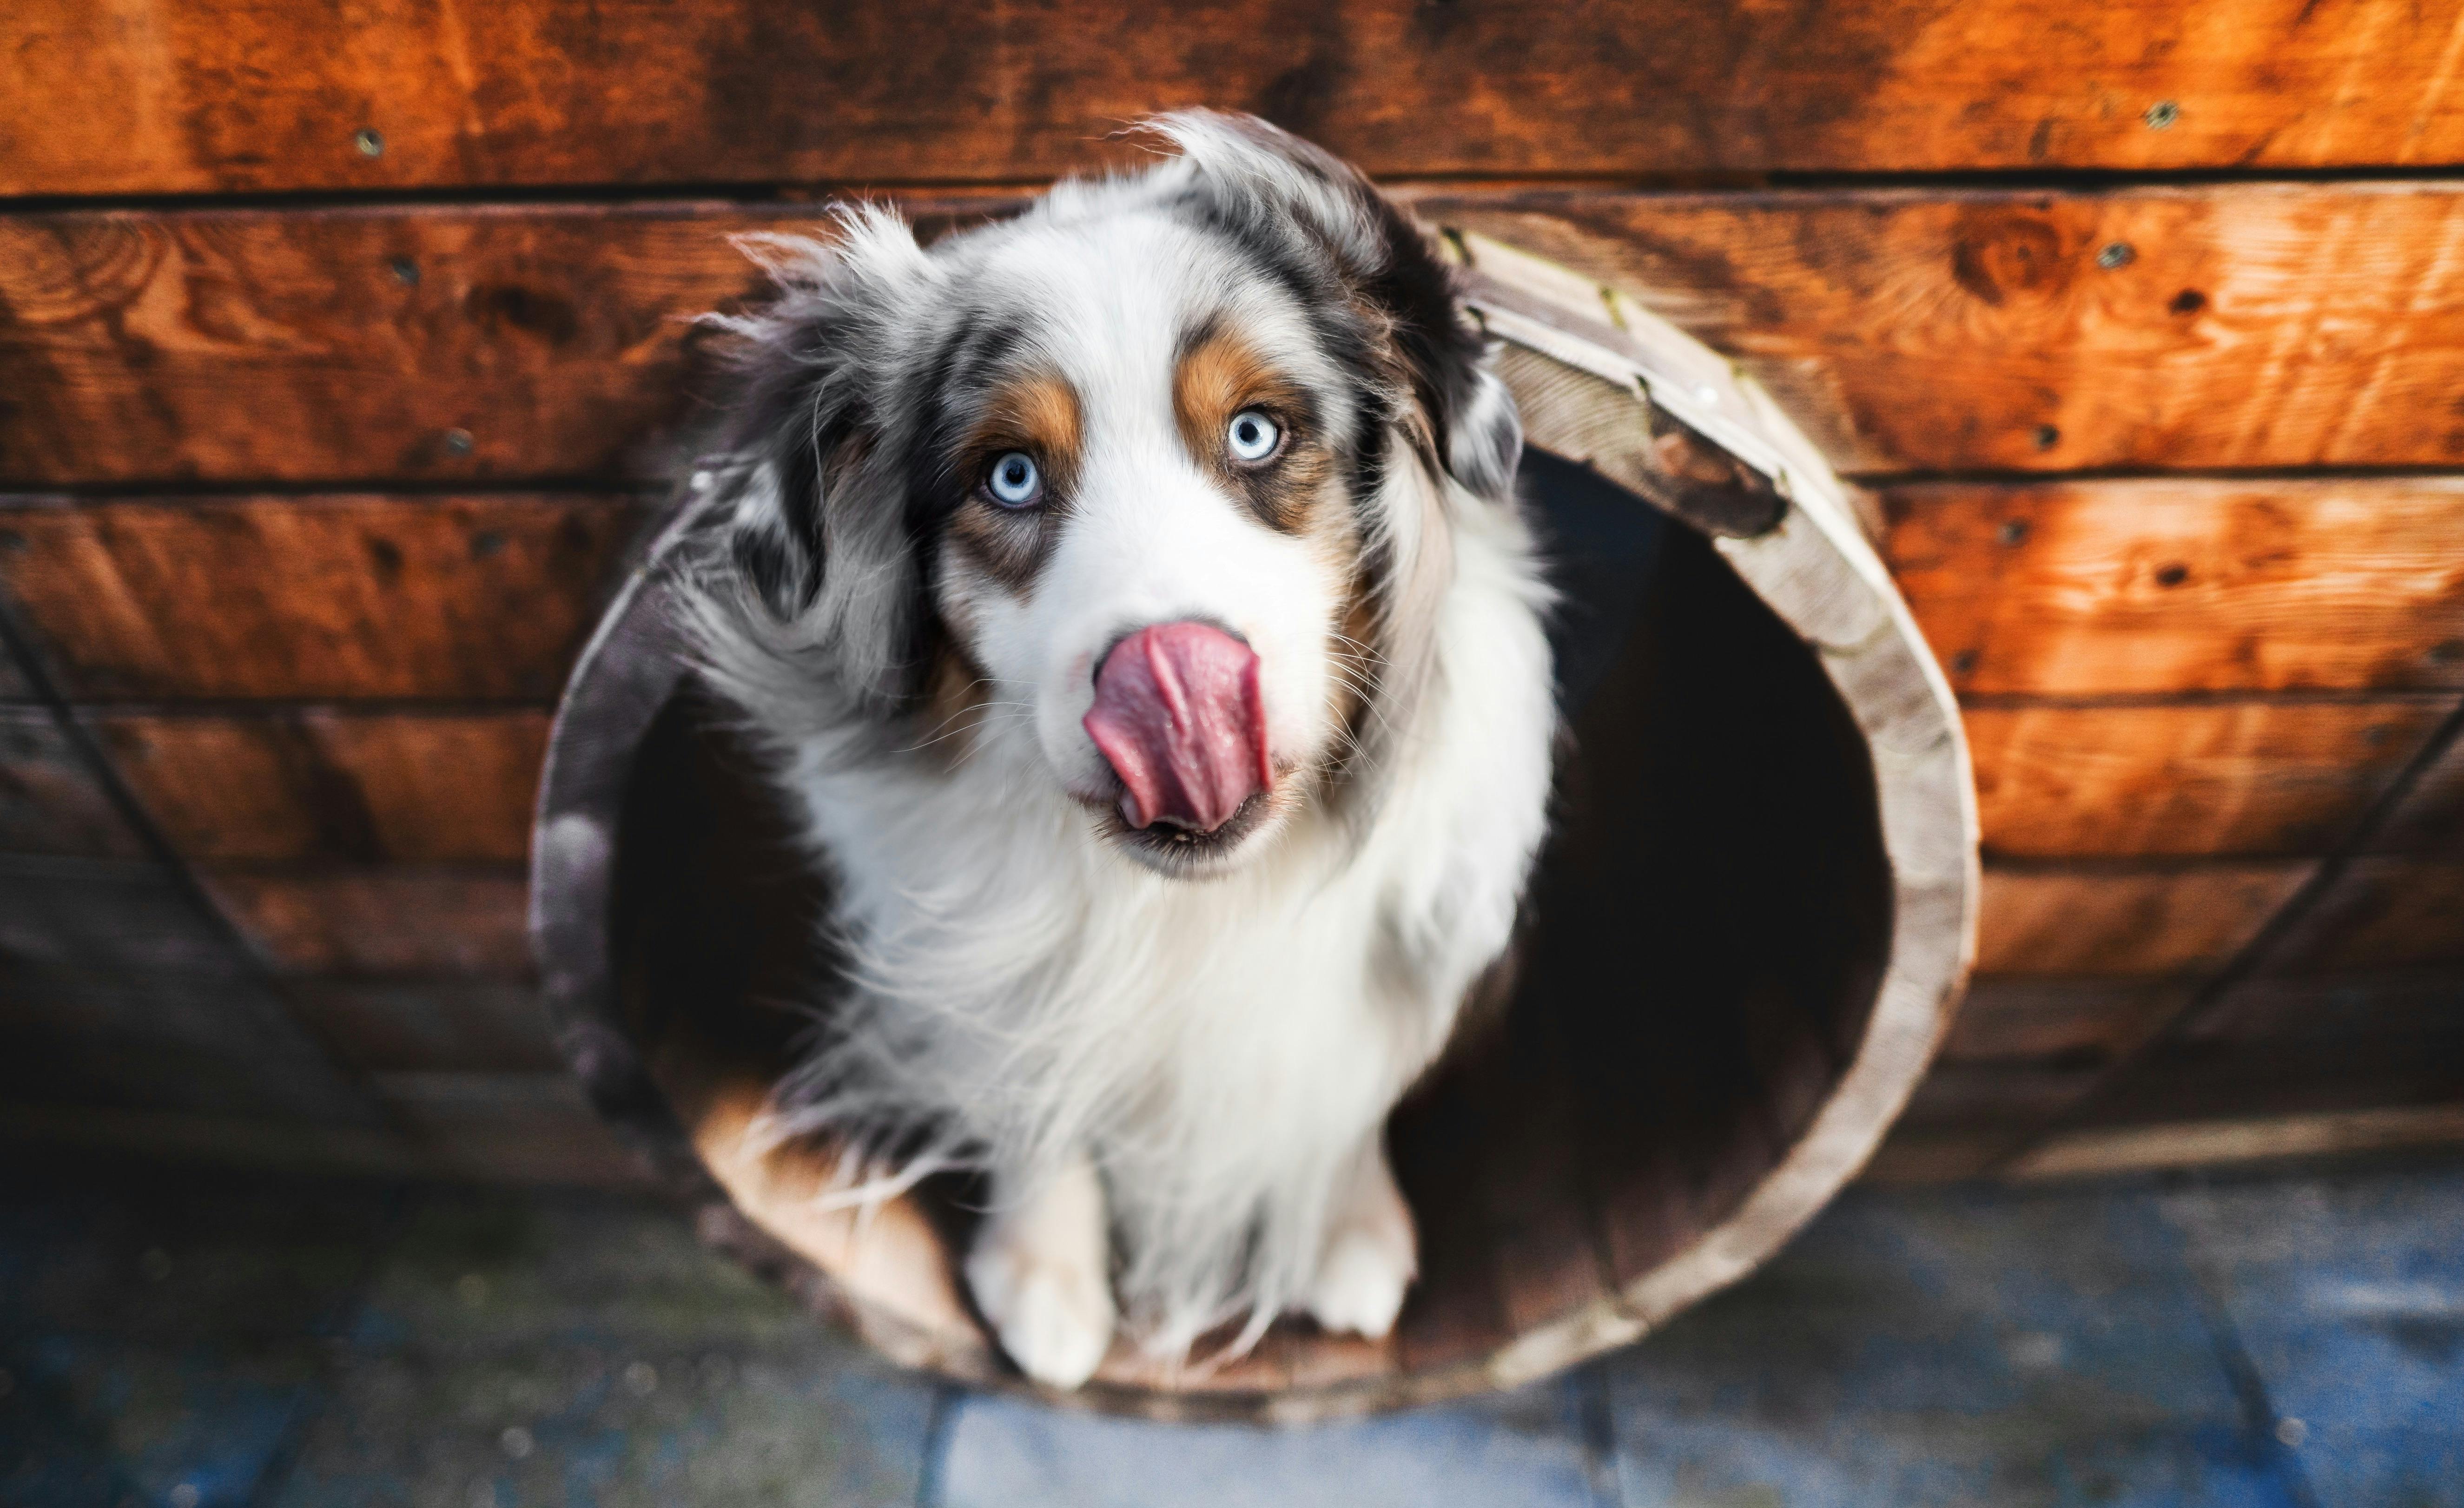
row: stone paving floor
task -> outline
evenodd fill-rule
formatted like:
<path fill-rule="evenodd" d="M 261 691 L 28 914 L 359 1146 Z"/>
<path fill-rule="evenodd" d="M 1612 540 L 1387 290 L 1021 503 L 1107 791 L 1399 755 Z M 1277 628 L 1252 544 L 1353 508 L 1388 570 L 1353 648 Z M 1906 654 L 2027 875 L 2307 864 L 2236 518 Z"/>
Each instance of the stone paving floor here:
<path fill-rule="evenodd" d="M 2198 1504 L 2350 1508 L 2464 1508 L 2464 1165 L 2045 1188 L 1851 1193 L 1767 1271 L 1625 1353 L 1515 1395 L 1328 1427 L 1273 1432 L 1106 1421 L 935 1386 L 880 1364 L 698 1244 L 668 1207 L 607 1197 L 324 1182 L 272 1182 L 187 1170 L 66 1163 L 0 1148 L 0 1503 L 34 1508 L 611 1505 L 923 1504 L 951 1508 L 1298 1505 L 1663 1505 Z"/>

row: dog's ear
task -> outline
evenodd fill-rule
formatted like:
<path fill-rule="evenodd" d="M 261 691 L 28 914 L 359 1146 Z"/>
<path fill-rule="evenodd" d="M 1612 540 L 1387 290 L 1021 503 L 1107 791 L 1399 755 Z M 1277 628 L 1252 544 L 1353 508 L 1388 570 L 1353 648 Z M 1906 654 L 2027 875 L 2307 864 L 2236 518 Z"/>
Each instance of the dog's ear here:
<path fill-rule="evenodd" d="M 1211 190 L 1208 207 L 1245 241 L 1268 246 L 1296 229 L 1337 273 L 1344 294 L 1362 307 L 1428 423 L 1435 458 L 1465 489 L 1495 501 L 1509 496 L 1522 448 L 1522 427 L 1511 396 L 1487 364 L 1485 339 L 1465 312 L 1452 273 L 1416 223 L 1351 166 L 1315 146 L 1253 117 L 1190 110 L 1155 118 L 1149 127 L 1177 146 L 1197 181 Z"/>
<path fill-rule="evenodd" d="M 834 672 L 857 692 L 895 696 L 899 673 L 909 660 L 916 567 L 907 537 L 903 478 L 888 461 L 876 402 L 880 372 L 893 368 L 907 307 L 931 270 L 908 227 L 887 209 L 852 206 L 839 210 L 839 236 L 829 243 L 793 236 L 744 236 L 737 244 L 770 272 L 779 295 L 748 316 L 710 317 L 704 324 L 723 332 L 738 381 L 715 461 L 705 476 L 712 492 L 706 590 L 734 599 L 739 618 L 761 614 L 767 623 L 739 623 L 740 629 L 774 644 L 827 652 Z"/>

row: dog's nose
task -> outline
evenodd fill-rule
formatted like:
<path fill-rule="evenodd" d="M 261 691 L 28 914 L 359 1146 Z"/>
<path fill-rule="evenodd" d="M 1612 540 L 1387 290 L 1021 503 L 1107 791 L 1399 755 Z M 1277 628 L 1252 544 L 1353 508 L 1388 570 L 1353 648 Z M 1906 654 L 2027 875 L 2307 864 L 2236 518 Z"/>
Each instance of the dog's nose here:
<path fill-rule="evenodd" d="M 1223 825 L 1249 797 L 1271 784 L 1271 769 L 1255 651 L 1234 636 L 1207 623 L 1185 621 L 1142 627 L 1114 645 L 1097 671 L 1094 701 L 1082 725 L 1123 783 L 1122 818 L 1139 829 L 1163 821 L 1208 833 Z"/>

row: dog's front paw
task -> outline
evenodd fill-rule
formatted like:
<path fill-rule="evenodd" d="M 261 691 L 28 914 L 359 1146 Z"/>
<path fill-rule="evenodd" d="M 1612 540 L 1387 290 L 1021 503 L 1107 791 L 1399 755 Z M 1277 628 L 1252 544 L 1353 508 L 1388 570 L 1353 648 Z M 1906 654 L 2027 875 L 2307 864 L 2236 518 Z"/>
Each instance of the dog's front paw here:
<path fill-rule="evenodd" d="M 1023 1203 L 993 1214 L 979 1233 L 965 1265 L 965 1275 L 977 1304 L 1013 1362 L 1032 1380 L 1061 1389 L 1075 1389 L 1090 1376 L 1109 1350 L 1117 1319 L 1108 1275 L 1109 1251 L 1102 1191 L 1092 1166 L 1081 1162 L 1055 1176 Z"/>
<path fill-rule="evenodd" d="M 1410 1284 L 1417 1276 L 1417 1238 L 1413 1220 L 1380 1151 L 1373 1145 L 1363 1155 L 1351 1186 L 1337 1205 L 1331 1230 L 1305 1301 L 1309 1314 L 1329 1332 L 1354 1332 L 1374 1340 L 1392 1332 Z"/>
<path fill-rule="evenodd" d="M 1321 1261 L 1307 1300 L 1309 1313 L 1329 1332 L 1354 1332 L 1374 1340 L 1391 1333 L 1418 1267 L 1408 1228 L 1397 1245 L 1391 1233 L 1354 1228 L 1337 1234 Z"/>
<path fill-rule="evenodd" d="M 1104 1272 L 1082 1263 L 1049 1260 L 1009 1243 L 986 1242 L 970 1255 L 965 1271 L 977 1303 L 997 1333 L 1005 1352 L 1030 1379 L 1057 1388 L 1073 1390 L 1093 1373 L 1109 1349 L 1115 1324 L 1115 1309 Z"/>

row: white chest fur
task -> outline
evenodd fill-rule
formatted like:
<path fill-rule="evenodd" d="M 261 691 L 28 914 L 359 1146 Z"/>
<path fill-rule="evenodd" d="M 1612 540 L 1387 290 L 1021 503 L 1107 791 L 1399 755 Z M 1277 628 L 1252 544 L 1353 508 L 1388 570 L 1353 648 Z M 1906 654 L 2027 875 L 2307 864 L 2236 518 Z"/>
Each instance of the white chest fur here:
<path fill-rule="evenodd" d="M 1288 1305 L 1317 1264 L 1330 1194 L 1406 1087 L 1443 1047 L 1467 987 L 1507 945 L 1524 879 L 1544 829 L 1554 713 L 1537 585 L 1521 524 L 1496 508 L 1460 497 L 1453 578 L 1435 622 L 1435 682 L 1386 747 L 1375 805 L 1354 820 L 1304 812 L 1258 860 L 1216 880 L 1167 879 L 1136 864 L 1096 838 L 1085 812 L 1019 768 L 1027 731 L 997 705 L 959 761 L 913 754 L 852 760 L 829 739 L 806 746 L 789 778 L 842 885 L 837 921 L 850 949 L 855 996 L 841 1009 L 838 1033 L 781 1096 L 790 1124 L 925 1131 L 926 1156 L 993 1168 L 1012 1189 L 1084 1157 L 1101 1170 L 1116 1235 L 1123 1300 L 1157 1332 L 1183 1340 L 1226 1317 Z"/>

